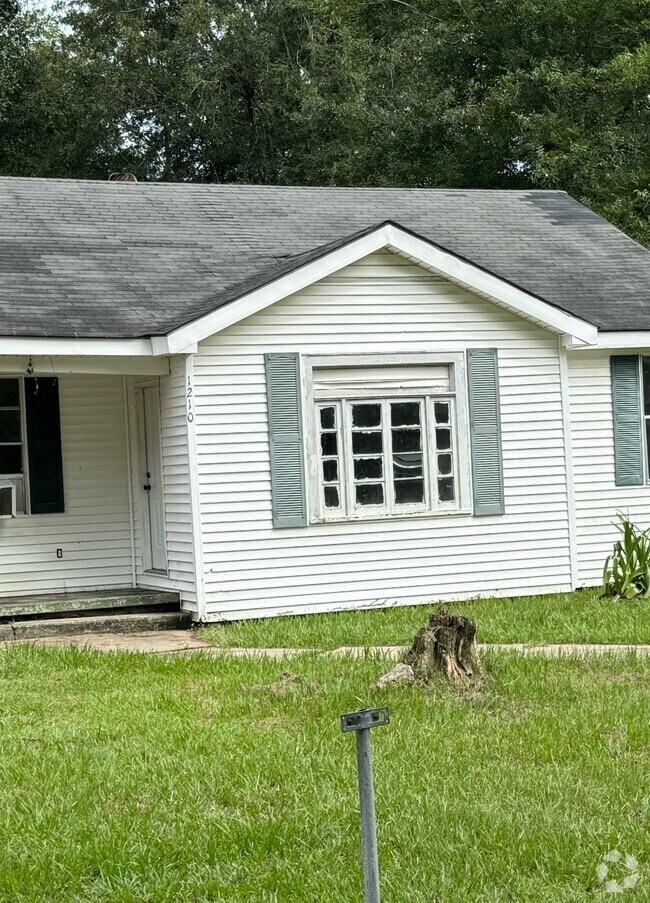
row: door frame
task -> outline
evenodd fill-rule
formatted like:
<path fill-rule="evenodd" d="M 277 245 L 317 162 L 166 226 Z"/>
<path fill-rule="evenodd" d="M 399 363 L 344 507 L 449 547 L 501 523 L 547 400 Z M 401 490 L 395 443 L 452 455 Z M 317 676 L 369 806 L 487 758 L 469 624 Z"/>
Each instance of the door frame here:
<path fill-rule="evenodd" d="M 137 446 L 134 464 L 137 490 L 135 494 L 138 510 L 138 517 L 142 538 L 142 574 L 143 578 L 168 575 L 167 524 L 164 520 L 163 542 L 165 561 L 165 568 L 157 568 L 153 566 L 152 541 L 149 513 L 149 497 L 147 491 L 143 488 L 145 475 L 144 471 L 146 442 L 145 425 L 144 389 L 155 388 L 158 394 L 159 418 L 159 441 L 157 451 L 160 457 L 159 463 L 164 506 L 164 490 L 162 444 L 162 414 L 160 402 L 160 381 L 158 377 L 135 380 L 133 386 L 134 392 Z"/>

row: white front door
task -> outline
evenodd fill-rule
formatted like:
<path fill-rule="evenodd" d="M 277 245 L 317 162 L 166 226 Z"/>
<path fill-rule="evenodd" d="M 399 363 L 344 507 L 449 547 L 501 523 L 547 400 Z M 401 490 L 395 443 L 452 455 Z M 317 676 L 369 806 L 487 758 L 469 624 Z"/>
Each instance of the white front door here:
<path fill-rule="evenodd" d="M 164 498 L 163 492 L 159 388 L 156 383 L 140 387 L 137 391 L 140 397 L 140 463 L 141 493 L 144 527 L 144 538 L 145 570 L 167 571 Z"/>

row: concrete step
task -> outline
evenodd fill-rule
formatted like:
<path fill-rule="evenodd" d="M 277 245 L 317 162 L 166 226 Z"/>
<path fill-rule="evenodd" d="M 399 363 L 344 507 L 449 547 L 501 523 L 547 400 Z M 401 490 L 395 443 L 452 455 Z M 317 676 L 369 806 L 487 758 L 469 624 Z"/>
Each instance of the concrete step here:
<path fill-rule="evenodd" d="M 134 588 L 107 591 L 85 592 L 12 597 L 0 600 L 0 622 L 16 617 L 68 613 L 144 607 L 180 606 L 179 594 L 174 592 L 166 592 Z"/>
<path fill-rule="evenodd" d="M 86 634 L 127 633 L 136 633 L 190 628 L 191 620 L 190 615 L 179 611 L 153 611 L 155 612 L 110 613 L 93 616 L 42 618 L 23 621 L 17 621 L 0 625 L 0 641 L 35 639 L 58 636 L 66 636 Z"/>

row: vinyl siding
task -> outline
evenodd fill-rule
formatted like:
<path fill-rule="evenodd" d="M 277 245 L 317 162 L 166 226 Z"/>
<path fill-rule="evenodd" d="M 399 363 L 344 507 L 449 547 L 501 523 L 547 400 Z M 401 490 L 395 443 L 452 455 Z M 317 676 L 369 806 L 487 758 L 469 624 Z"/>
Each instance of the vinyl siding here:
<path fill-rule="evenodd" d="M 14 519 L 0 519 L 0 596 L 47 592 L 58 592 L 131 586 L 132 582 L 131 531 L 129 509 L 127 453 L 123 384 L 122 376 L 82 375 L 66 375 L 59 378 L 65 502 L 65 514 L 21 516 Z M 63 549 L 63 559 L 57 559 L 56 549 Z"/>
<path fill-rule="evenodd" d="M 618 534 L 614 522 L 619 511 L 627 514 L 642 527 L 650 527 L 650 486 L 617 486 L 615 482 L 614 459 L 614 436 L 610 369 L 608 352 L 569 352 L 569 376 L 572 447 L 573 451 L 579 582 L 582 586 L 595 585 L 601 582 L 604 563 Z"/>
<path fill-rule="evenodd" d="M 171 375 L 160 378 L 161 434 L 168 575 L 146 574 L 143 564 L 142 496 L 140 484 L 137 419 L 137 412 L 132 398 L 131 415 L 133 488 L 135 520 L 136 570 L 139 585 L 153 588 L 168 589 L 180 592 L 183 608 L 196 613 L 196 601 L 190 501 L 187 431 L 185 412 L 185 357 L 171 358 Z"/>
<path fill-rule="evenodd" d="M 442 279 L 397 255 L 377 253 L 237 324 L 201 344 L 194 362 L 195 407 L 207 613 L 210 620 L 409 603 L 476 596 L 552 591 L 570 587 L 570 566 L 563 430 L 557 337 Z M 506 515 L 500 516 L 445 515 L 333 524 L 274 530 L 272 522 L 264 352 L 293 351 L 308 354 L 457 352 L 477 346 L 498 348 L 500 382 Z"/>

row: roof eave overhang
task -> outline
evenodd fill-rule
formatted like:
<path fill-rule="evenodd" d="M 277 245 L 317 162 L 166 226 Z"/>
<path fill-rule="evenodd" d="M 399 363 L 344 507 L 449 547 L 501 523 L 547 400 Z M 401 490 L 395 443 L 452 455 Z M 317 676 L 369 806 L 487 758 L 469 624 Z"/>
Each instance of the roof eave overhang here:
<path fill-rule="evenodd" d="M 38 355 L 42 354 L 94 356 L 152 356 L 163 352 L 154 349 L 154 340 L 147 338 L 99 338 L 31 336 L 0 336 L 0 354 L 6 355 L 21 354 Z"/>
<path fill-rule="evenodd" d="M 574 350 L 591 350 L 595 349 L 616 351 L 617 350 L 646 350 L 650 348 L 650 331 L 646 330 L 632 330 L 628 331 L 599 331 L 598 336 L 598 341 L 596 345 L 586 344 L 579 342 L 571 343 L 567 346 Z"/>
<path fill-rule="evenodd" d="M 44 355 L 78 357 L 91 357 L 152 358 L 170 354 L 167 336 L 157 336 L 141 338 L 116 338 L 21 336 L 0 336 L 0 355 L 24 355 L 35 356 Z M 196 351 L 196 347 L 189 346 L 183 349 L 184 353 Z"/>
<path fill-rule="evenodd" d="M 384 223 L 338 247 L 328 251 L 294 270 L 268 282 L 233 301 L 172 331 L 167 335 L 144 338 L 0 337 L 0 355 L 63 355 L 145 357 L 196 352 L 199 342 L 379 250 L 386 249 L 393 251 L 482 297 L 562 337 L 569 347 L 592 347 L 600 345 L 598 331 L 594 325 L 569 314 L 472 263 L 392 223 Z"/>

